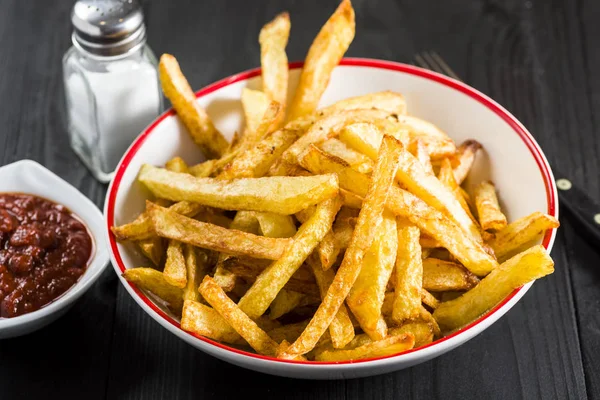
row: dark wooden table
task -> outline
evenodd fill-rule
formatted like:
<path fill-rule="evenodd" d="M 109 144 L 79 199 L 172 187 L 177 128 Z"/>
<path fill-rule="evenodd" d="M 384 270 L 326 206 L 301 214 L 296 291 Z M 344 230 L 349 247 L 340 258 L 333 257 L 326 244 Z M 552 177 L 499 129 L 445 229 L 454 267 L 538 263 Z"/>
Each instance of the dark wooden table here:
<path fill-rule="evenodd" d="M 598 247 L 589 245 L 570 220 L 566 210 L 561 210 L 561 227 L 552 253 L 557 272 L 535 284 L 520 303 L 487 331 L 451 353 L 410 369 L 372 378 L 343 381 L 303 381 L 279 378 L 240 369 L 201 353 L 164 330 L 138 307 L 118 282 L 111 267 L 69 313 L 43 330 L 21 338 L 0 341 L 0 398 L 129 399 L 228 398 L 257 395 L 266 398 L 296 398 L 533 399 L 600 398 L 600 255 Z M 538 140 L 552 164 L 570 173 L 573 180 L 596 198 L 600 197 L 600 125 L 600 54 L 598 50 L 600 3 L 596 0 L 445 0 L 353 0 L 357 18 L 357 35 L 347 55 L 409 62 L 415 53 L 431 49 L 438 51 L 467 82 L 500 102 L 520 119 Z M 1 0 L 0 11 L 0 166 L 24 158 L 37 160 L 74 185 L 102 207 L 106 188 L 95 181 L 69 148 L 62 115 L 61 57 L 70 45 L 69 14 L 72 0 L 38 1 Z M 290 10 L 293 28 L 288 49 L 289 60 L 301 60 L 320 26 L 336 5 L 336 1 L 237 1 L 146 1 L 149 43 L 156 53 L 169 52 L 177 56 L 194 89 L 259 63 L 257 36 L 261 25 L 281 10 Z"/>

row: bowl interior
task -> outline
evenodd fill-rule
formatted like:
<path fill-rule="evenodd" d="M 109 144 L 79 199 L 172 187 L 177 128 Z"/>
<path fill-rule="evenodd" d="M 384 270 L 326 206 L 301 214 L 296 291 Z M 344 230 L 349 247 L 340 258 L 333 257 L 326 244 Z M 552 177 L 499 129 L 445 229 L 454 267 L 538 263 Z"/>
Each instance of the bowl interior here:
<path fill-rule="evenodd" d="M 466 185 L 474 185 L 487 178 L 496 184 L 502 206 L 510 222 L 537 210 L 555 215 L 553 179 L 546 162 L 537 145 L 520 124 L 503 109 L 485 97 L 473 97 L 475 92 L 460 83 L 414 67 L 385 62 L 362 60 L 345 60 L 335 70 L 320 105 L 325 106 L 346 98 L 379 91 L 389 90 L 401 93 L 405 96 L 409 113 L 432 122 L 446 132 L 458 143 L 472 138 L 483 144 L 485 150 L 480 152 Z M 169 111 L 143 133 L 128 151 L 121 162 L 117 176 L 109 191 L 105 214 L 109 226 L 129 222 L 143 210 L 149 194 L 135 179 L 143 162 L 161 166 L 177 154 L 190 164 L 202 161 L 202 156 L 175 115 Z M 255 70 L 225 79 L 199 92 L 199 103 L 207 109 L 216 126 L 229 138 L 243 127 L 243 116 L 240 102 L 241 92 L 244 87 L 260 89 L 261 80 L 259 71 Z M 116 261 L 115 269 L 120 274 L 119 258 L 126 268 L 147 265 L 147 260 L 129 243 L 111 243 Z M 290 71 L 290 94 L 296 85 L 300 70 L 296 68 Z M 166 314 L 174 318 L 167 309 L 155 303 Z M 547 235 L 544 244 L 548 245 L 552 239 Z M 503 305 L 508 310 L 516 300 L 512 303 Z"/>

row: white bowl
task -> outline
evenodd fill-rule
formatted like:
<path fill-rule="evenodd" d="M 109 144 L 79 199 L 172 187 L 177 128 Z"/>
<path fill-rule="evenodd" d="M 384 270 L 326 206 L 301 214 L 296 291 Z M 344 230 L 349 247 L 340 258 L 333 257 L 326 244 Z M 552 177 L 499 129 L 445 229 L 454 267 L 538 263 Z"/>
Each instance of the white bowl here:
<path fill-rule="evenodd" d="M 386 90 L 402 93 L 407 101 L 409 113 L 433 122 L 448 133 L 457 142 L 472 138 L 482 143 L 485 149 L 478 157 L 470 179 L 476 183 L 484 179 L 493 179 L 499 190 L 499 196 L 510 221 L 538 210 L 558 217 L 556 188 L 550 167 L 539 146 L 521 123 L 494 101 L 467 85 L 435 73 L 408 65 L 369 59 L 344 59 L 335 70 L 321 102 L 322 107 L 348 97 Z M 165 328 L 186 342 L 218 358 L 246 368 L 281 376 L 318 379 L 355 378 L 399 370 L 425 361 L 440 355 L 464 343 L 483 331 L 513 307 L 527 291 L 531 284 L 516 290 L 491 311 L 459 331 L 426 346 L 399 355 L 353 362 L 325 363 L 283 361 L 238 350 L 202 337 L 197 337 L 180 329 L 178 320 L 165 308 L 151 300 L 133 285 L 121 278 L 121 282 L 140 306 Z M 114 268 L 119 277 L 125 269 L 148 264 L 130 244 L 117 243 L 110 233 L 110 227 L 131 221 L 144 207 L 147 193 L 135 179 L 142 163 L 161 165 L 177 154 L 189 163 L 201 162 L 200 153 L 173 112 L 169 111 L 154 122 L 138 137 L 123 157 L 108 192 L 105 204 L 106 229 Z M 260 69 L 254 69 L 230 77 L 210 85 L 197 93 L 199 103 L 208 110 L 216 125 L 223 133 L 230 136 L 239 129 L 243 121 L 240 99 L 242 87 L 261 88 Z M 302 63 L 292 63 L 290 67 L 290 89 L 296 86 Z M 542 243 L 549 251 L 554 240 L 555 230 L 546 233 Z M 460 366 L 468 369 L 475 366 Z"/>
<path fill-rule="evenodd" d="M 103 229 L 103 218 L 99 209 L 86 197 L 68 183 L 41 165 L 31 160 L 22 160 L 0 168 L 0 193 L 17 192 L 39 196 L 65 206 L 82 220 L 93 237 L 94 246 L 92 257 L 85 272 L 74 286 L 54 301 L 38 310 L 12 318 L 0 319 L 0 339 L 14 337 L 26 334 L 43 327 L 63 315 L 74 303 L 95 281 L 108 264 L 109 259 L 108 250 Z"/>

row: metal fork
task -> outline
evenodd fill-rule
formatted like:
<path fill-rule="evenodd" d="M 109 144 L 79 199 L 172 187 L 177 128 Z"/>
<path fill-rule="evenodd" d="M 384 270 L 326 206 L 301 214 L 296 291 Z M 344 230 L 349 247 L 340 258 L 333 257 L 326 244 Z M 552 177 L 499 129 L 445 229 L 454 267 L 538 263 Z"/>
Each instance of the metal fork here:
<path fill-rule="evenodd" d="M 554 175 L 559 178 L 555 180 L 561 205 L 563 205 L 576 220 L 587 232 L 586 236 L 592 245 L 597 246 L 600 242 L 600 204 L 587 195 L 585 191 L 580 188 L 575 186 L 567 176 L 553 167 Z M 449 76 L 457 80 L 461 81 L 458 75 L 454 72 L 437 52 L 433 51 L 425 51 L 414 55 L 414 64 L 423 68 Z"/>

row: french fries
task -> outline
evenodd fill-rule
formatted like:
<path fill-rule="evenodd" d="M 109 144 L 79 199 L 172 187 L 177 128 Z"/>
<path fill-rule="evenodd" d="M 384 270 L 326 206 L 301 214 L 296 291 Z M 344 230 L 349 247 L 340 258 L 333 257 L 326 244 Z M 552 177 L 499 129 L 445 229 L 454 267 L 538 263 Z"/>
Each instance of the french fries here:
<path fill-rule="evenodd" d="M 489 231 L 499 231 L 507 225 L 507 221 L 506 217 L 502 212 L 499 205 L 494 184 L 488 181 L 479 184 L 474 190 L 475 202 L 479 219 L 482 229 Z"/>
<path fill-rule="evenodd" d="M 456 182 L 460 185 L 464 181 L 472 167 L 474 162 L 477 151 L 482 148 L 481 144 L 474 140 L 467 140 L 458 147 L 457 152 L 454 158 L 455 162 L 454 170 L 454 174 Z"/>
<path fill-rule="evenodd" d="M 457 263 L 432 258 L 423 259 L 423 274 L 422 285 L 425 290 L 432 292 L 459 291 L 468 290 L 476 286 L 479 280 L 476 276 Z"/>
<path fill-rule="evenodd" d="M 230 325 L 235 329 L 237 333 L 245 339 L 252 348 L 260 354 L 271 356 L 276 355 L 278 344 L 271 339 L 266 332 L 265 332 L 229 298 L 221 288 L 210 276 L 206 276 L 198 289 L 204 298 L 226 321 Z"/>
<path fill-rule="evenodd" d="M 336 196 L 338 192 L 338 183 L 335 175 L 327 175 L 303 177 L 285 177 L 249 178 L 232 181 L 221 181 L 208 178 L 198 178 L 185 174 L 179 174 L 144 164 L 140 170 L 139 181 L 143 183 L 158 197 L 165 198 L 176 201 L 185 200 L 228 210 L 243 210 L 272 212 L 282 214 L 293 214 L 305 208 Z"/>
<path fill-rule="evenodd" d="M 421 293 L 423 285 L 423 264 L 421 258 L 421 248 L 419 242 L 419 229 L 415 226 L 407 225 L 404 221 L 399 221 L 397 229 L 398 249 L 395 264 L 394 298 L 392 316 L 393 320 L 398 324 L 405 320 L 416 318 L 419 314 L 421 306 Z"/>
<path fill-rule="evenodd" d="M 330 229 L 336 214 L 341 206 L 341 201 L 338 197 L 321 203 L 307 222 L 300 227 L 291 244 L 277 261 L 262 272 L 255 282 L 238 303 L 240 309 L 252 318 L 257 318 L 265 312 L 277 294 L 310 254 Z"/>
<path fill-rule="evenodd" d="M 342 348 L 348 344 L 353 339 L 355 334 L 353 325 L 345 305 L 343 303 L 329 326 L 329 330 L 332 344 L 334 348 Z M 330 269 L 325 270 L 314 258 L 309 258 L 309 264 L 313 272 L 319 288 L 321 298 L 325 297 L 330 286 L 333 281 L 335 276 L 334 272 Z M 296 340 L 300 334 L 292 340 Z"/>
<path fill-rule="evenodd" d="M 197 103 L 195 95 L 183 74 L 176 59 L 171 55 L 167 54 L 163 54 L 160 59 L 159 66 L 159 72 L 162 88 L 166 96 L 171 102 L 195 143 L 201 148 L 207 158 L 217 158 L 223 155 L 229 146 L 228 142 L 223 136 L 215 127 L 205 110 Z"/>
<path fill-rule="evenodd" d="M 168 283 L 164 278 L 163 273 L 152 268 L 132 268 L 124 271 L 123 276 L 126 280 L 135 284 L 140 288 L 151 292 L 167 303 L 167 304 L 172 311 L 177 314 L 181 312 L 183 301 L 183 292 L 181 288 L 178 288 Z"/>
<path fill-rule="evenodd" d="M 234 230 L 230 230 L 211 224 L 205 223 L 188 218 L 148 202 L 148 207 L 150 211 L 154 229 L 159 236 L 179 241 L 203 248 L 222 252 L 233 255 L 249 255 L 257 258 L 278 259 L 282 256 L 290 240 L 268 238 Z"/>
<path fill-rule="evenodd" d="M 558 220 L 552 216 L 539 212 L 535 212 L 509 224 L 504 228 L 495 234 L 495 236 L 489 243 L 499 261 L 502 261 L 507 259 L 531 246 L 531 244 L 540 238 L 548 230 L 557 228 L 560 224 Z"/>
<path fill-rule="evenodd" d="M 374 239 L 371 247 L 362 260 L 362 265 L 358 276 L 347 297 L 346 301 L 361 327 L 373 340 L 381 340 L 387 336 L 387 325 L 384 320 L 381 312 L 385 294 L 386 287 L 393 270 L 398 246 L 398 237 L 395 217 L 389 213 L 385 213 L 379 227 L 379 233 Z"/>
<path fill-rule="evenodd" d="M 200 303 L 198 301 L 186 300 L 184 302 L 181 321 L 181 328 L 186 331 L 191 332 L 197 335 L 203 336 L 226 343 L 241 345 L 246 344 L 245 340 L 228 324 L 214 308 Z"/>
<path fill-rule="evenodd" d="M 387 199 L 386 207 L 396 215 L 406 218 L 450 251 L 464 266 L 477 275 L 483 276 L 487 274 L 497 266 L 496 260 L 486 252 L 481 243 L 471 238 L 452 221 L 440 212 L 431 207 L 418 197 L 396 187 L 392 187 L 391 192 Z M 301 165 L 314 173 L 336 173 L 341 187 L 362 196 L 366 194 L 369 183 L 369 177 L 351 168 L 342 160 L 328 155 L 311 144 L 300 160 Z"/>
<path fill-rule="evenodd" d="M 309 49 L 295 94 L 289 110 L 288 121 L 293 120 L 311 113 L 316 109 L 319 101 L 329 82 L 330 76 L 333 70 L 338 64 L 348 48 L 354 37 L 355 31 L 355 16 L 350 0 L 343 0 L 335 11 L 322 28 Z"/>
<path fill-rule="evenodd" d="M 285 12 L 278 15 L 261 29 L 259 36 L 259 40 L 261 51 L 261 59 L 263 90 L 268 97 L 282 105 L 285 105 L 287 100 L 288 80 L 288 60 L 285 50 L 288 40 L 291 26 L 290 21 L 289 14 Z M 282 108 L 282 113 L 275 123 L 275 129 L 282 123 L 284 115 Z"/>
<path fill-rule="evenodd" d="M 560 225 L 554 217 L 537 212 L 508 224 L 491 183 L 468 182 L 477 189 L 469 195 L 461 185 L 473 167 L 480 144 L 469 139 L 457 147 L 442 128 L 408 113 L 403 95 L 389 91 L 359 95 L 316 109 L 333 71 L 354 37 L 354 13 L 349 0 L 343 0 L 313 41 L 292 102 L 285 116 L 289 72 L 285 50 L 290 32 L 290 16 L 283 12 L 262 28 L 259 37 L 262 71 L 262 91 L 243 88 L 241 98 L 246 124 L 233 134 L 229 144 L 217 130 L 206 112 L 199 106 L 175 59 L 168 54 L 161 57 L 160 77 L 163 88 L 190 134 L 209 160 L 189 167 L 181 157 L 173 157 L 163 166 L 141 165 L 137 180 L 152 194 L 144 210 L 131 222 L 110 228 L 116 240 L 135 243 L 153 267 L 128 268 L 122 276 L 179 317 L 182 329 L 192 334 L 281 359 L 337 362 L 392 355 L 427 344 L 466 325 L 488 312 L 519 286 L 553 272 L 553 263 L 541 246 L 533 246 L 546 231 Z"/>
<path fill-rule="evenodd" d="M 335 316 L 344 300 L 350 291 L 360 272 L 361 264 L 365 254 L 372 244 L 377 226 L 380 222 L 386 199 L 398 166 L 398 154 L 401 149 L 401 144 L 390 136 L 385 136 L 382 142 L 380 150 L 381 154 L 374 168 L 372 182 L 365 197 L 362 208 L 359 214 L 355 230 L 343 261 L 321 304 L 303 333 L 283 354 L 278 354 L 283 358 L 294 358 L 299 355 L 303 355 L 312 350 Z"/>
<path fill-rule="evenodd" d="M 350 350 L 327 350 L 317 354 L 315 358 L 318 361 L 339 361 L 349 359 L 355 360 L 367 358 L 381 357 L 402 352 L 413 348 L 415 341 L 415 337 L 411 334 L 399 334 L 399 335 L 387 337 L 378 341 L 368 343 Z"/>
<path fill-rule="evenodd" d="M 527 283 L 540 278 L 553 272 L 554 263 L 542 246 L 537 245 L 523 252 L 506 261 L 484 278 L 472 289 L 456 299 L 441 303 L 433 314 L 441 329 L 446 332 L 458 329 L 482 315 L 492 308 L 515 289 Z"/>

